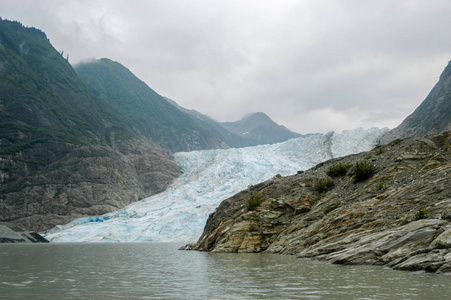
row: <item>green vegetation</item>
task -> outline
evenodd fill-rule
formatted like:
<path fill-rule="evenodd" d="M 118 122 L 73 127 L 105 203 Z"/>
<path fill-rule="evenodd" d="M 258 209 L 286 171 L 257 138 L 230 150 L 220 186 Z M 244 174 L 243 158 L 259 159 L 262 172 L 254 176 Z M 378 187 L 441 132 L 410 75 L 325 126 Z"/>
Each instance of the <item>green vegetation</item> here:
<path fill-rule="evenodd" d="M 429 211 L 424 207 L 426 206 L 421 206 L 415 215 L 415 220 L 426 219 L 429 217 Z"/>
<path fill-rule="evenodd" d="M 365 180 L 371 177 L 375 172 L 375 166 L 371 163 L 365 160 L 365 161 L 358 162 L 355 164 L 353 172 L 354 176 L 354 183 L 360 182 Z"/>
<path fill-rule="evenodd" d="M 441 214 L 441 218 L 442 220 L 446 220 L 450 221 L 451 219 L 451 214 L 448 212 L 444 212 Z"/>
<path fill-rule="evenodd" d="M 448 138 L 445 138 L 444 145 L 444 150 L 447 151 L 450 149 L 450 145 L 448 141 Z"/>
<path fill-rule="evenodd" d="M 337 164 L 329 167 L 326 173 L 328 176 L 333 177 L 345 176 L 349 169 L 350 169 L 351 165 L 344 163 L 340 162 Z"/>
<path fill-rule="evenodd" d="M 374 151 L 376 155 L 380 155 L 386 152 L 387 151 L 385 147 L 386 146 L 377 146 L 374 150 Z"/>
<path fill-rule="evenodd" d="M 317 181 L 314 186 L 315 191 L 319 192 L 320 193 L 326 192 L 332 189 L 335 185 L 335 184 L 332 180 L 328 179 L 322 179 L 318 181 Z"/>
<path fill-rule="evenodd" d="M 258 207 L 259 207 L 263 200 L 262 198 L 256 189 L 255 188 L 253 192 L 252 190 L 250 197 L 247 202 L 246 206 L 249 211 L 254 210 Z"/>
<path fill-rule="evenodd" d="M 400 224 L 403 225 L 407 225 L 409 222 L 410 221 L 406 218 L 405 218 L 401 220 Z"/>
<path fill-rule="evenodd" d="M 382 180 L 381 182 L 379 182 L 378 186 L 377 184 L 377 188 L 380 192 L 381 191 L 385 188 L 384 183 Z"/>
<path fill-rule="evenodd" d="M 186 141 L 192 142 L 196 141 L 203 146 L 207 146 L 212 141 L 219 140 L 217 132 L 212 128 L 199 124 L 199 120 L 181 111 L 152 89 L 121 64 L 105 58 L 77 65 L 75 69 L 79 77 L 92 92 L 106 100 L 112 106 L 120 112 L 128 122 L 141 133 L 164 147 L 176 152 L 188 150 Z"/>
<path fill-rule="evenodd" d="M 187 151 L 192 143 L 204 148 L 220 145 L 223 140 L 232 141 L 231 145 L 243 146 L 239 143 L 242 138 L 227 131 L 219 125 L 214 127 L 199 119 L 182 112 L 163 97 L 155 92 L 123 66 L 108 59 L 102 59 L 79 65 L 75 71 L 63 55 L 63 51 L 58 51 L 52 46 L 44 33 L 38 29 L 25 27 L 20 23 L 0 19 L 0 140 L 0 156 L 34 153 L 40 152 L 44 147 L 46 151 L 54 151 L 55 143 L 64 143 L 73 146 L 82 146 L 96 144 L 113 146 L 121 144 L 137 137 L 145 137 L 163 147 L 175 151 Z"/>
<path fill-rule="evenodd" d="M 259 231 L 259 227 L 257 225 L 253 224 L 252 223 L 249 227 L 249 231 L 252 232 L 254 232 Z"/>
<path fill-rule="evenodd" d="M 451 248 L 451 244 L 449 243 L 448 243 L 441 241 L 437 241 L 436 243 L 435 241 L 434 248 L 437 249 L 445 249 L 449 250 Z"/>
<path fill-rule="evenodd" d="M 324 214 L 327 214 L 336 209 L 339 207 L 341 207 L 343 203 L 342 201 L 337 201 L 339 202 L 335 202 L 328 205 L 324 210 Z"/>
<path fill-rule="evenodd" d="M 278 174 L 277 174 L 272 178 L 275 179 L 281 179 L 282 177 L 282 175 Z"/>
<path fill-rule="evenodd" d="M 117 141 L 121 139 L 129 139 L 133 130 L 124 121 L 121 115 L 106 102 L 89 91 L 76 74 L 72 67 L 64 57 L 52 46 L 44 33 L 38 29 L 25 27 L 20 22 L 0 20 L 0 61 L 3 62 L 0 69 L 0 129 L 0 139 L 10 142 L 0 144 L 0 156 L 8 155 L 15 156 L 20 153 L 37 153 L 41 151 L 51 151 L 64 152 L 58 149 L 66 144 L 76 145 L 101 144 L 108 143 L 107 131 L 115 133 Z M 36 156 L 39 161 L 46 158 Z"/>

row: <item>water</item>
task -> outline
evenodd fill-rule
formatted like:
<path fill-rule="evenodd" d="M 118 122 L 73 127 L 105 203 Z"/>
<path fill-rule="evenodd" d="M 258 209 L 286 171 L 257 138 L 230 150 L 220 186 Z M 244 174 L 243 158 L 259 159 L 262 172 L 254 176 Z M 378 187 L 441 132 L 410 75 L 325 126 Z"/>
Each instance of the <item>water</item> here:
<path fill-rule="evenodd" d="M 152 243 L 121 243 L 117 244 L 0 244 L 0 298 L 5 299 L 182 299 L 444 299 L 450 295 L 451 287 L 451 276 L 413 273 L 390 270 L 382 267 L 366 266 L 339 266 L 320 261 L 298 259 L 292 256 L 265 254 L 217 254 L 177 250 L 180 244 L 168 243 L 164 244 Z"/>

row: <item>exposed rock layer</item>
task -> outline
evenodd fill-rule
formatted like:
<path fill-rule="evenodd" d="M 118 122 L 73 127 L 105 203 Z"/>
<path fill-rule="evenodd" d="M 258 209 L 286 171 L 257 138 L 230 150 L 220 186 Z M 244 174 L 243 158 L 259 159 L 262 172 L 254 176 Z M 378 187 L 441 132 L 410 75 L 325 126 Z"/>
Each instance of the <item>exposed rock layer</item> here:
<path fill-rule="evenodd" d="M 50 242 L 36 232 L 16 232 L 3 225 L 0 225 L 0 243 L 48 243 Z"/>
<path fill-rule="evenodd" d="M 65 224 L 80 216 L 103 214 L 121 208 L 130 203 L 165 190 L 168 184 L 180 174 L 180 170 L 173 162 L 168 160 L 165 153 L 144 141 L 135 141 L 127 146 L 132 152 L 126 152 L 102 146 L 88 146 L 76 148 L 62 158 L 46 166 L 36 174 L 25 175 L 19 179 L 8 182 L 3 182 L 0 192 L 0 222 L 17 231 L 30 230 L 40 231 L 51 228 L 58 224 Z M 16 170 L 27 168 L 26 164 L 17 167 L 15 161 L 1 160 L 0 165 L 9 165 Z"/>
<path fill-rule="evenodd" d="M 342 264 L 365 264 L 384 265 L 403 270 L 424 270 L 430 272 L 449 272 L 451 268 L 451 188 L 451 152 L 448 145 L 451 135 L 447 134 L 394 141 L 386 146 L 368 152 L 330 160 L 300 174 L 283 178 L 275 178 L 243 191 L 224 201 L 208 219 L 204 232 L 195 245 L 186 245 L 187 249 L 217 252 L 265 252 L 287 254 L 328 260 Z M 355 182 L 356 162 L 367 161 L 375 166 L 374 174 L 368 179 Z M 345 175 L 332 178 L 326 174 L 330 168 L 340 163 L 352 165 Z M 263 201 L 254 211 L 247 208 L 252 194 Z M 322 189 L 318 182 L 334 181 Z"/>

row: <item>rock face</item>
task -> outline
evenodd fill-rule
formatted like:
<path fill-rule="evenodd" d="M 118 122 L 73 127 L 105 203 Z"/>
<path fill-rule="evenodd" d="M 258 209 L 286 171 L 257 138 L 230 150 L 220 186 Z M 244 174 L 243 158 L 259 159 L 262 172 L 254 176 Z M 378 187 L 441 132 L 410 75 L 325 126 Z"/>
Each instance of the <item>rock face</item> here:
<path fill-rule="evenodd" d="M 0 243 L 49 243 L 49 241 L 42 237 L 42 236 L 35 232 L 23 232 L 19 233 L 14 231 L 3 225 L 0 225 Z"/>
<path fill-rule="evenodd" d="M 136 141 L 129 146 L 132 151 L 122 152 L 108 147 L 96 146 L 88 146 L 76 148 L 63 158 L 52 163 L 40 170 L 39 174 L 32 174 L 2 185 L 3 194 L 0 203 L 0 222 L 15 230 L 21 231 L 30 229 L 38 231 L 48 229 L 58 224 L 68 223 L 74 219 L 82 216 L 103 214 L 121 208 L 130 203 L 165 190 L 168 184 L 181 173 L 179 169 L 172 161 L 167 160 L 163 152 L 143 141 Z M 14 161 L 10 161 L 11 167 L 15 168 Z"/>
<path fill-rule="evenodd" d="M 451 134 L 445 133 L 437 136 L 399 140 L 367 152 L 331 160 L 296 175 L 283 178 L 279 176 L 243 191 L 226 200 L 210 215 L 203 233 L 196 245 L 186 245 L 187 249 L 217 252 L 263 252 L 286 254 L 328 260 L 341 264 L 366 264 L 383 265 L 402 270 L 424 270 L 430 272 L 449 272 L 451 268 L 451 153 L 449 146 Z"/>
<path fill-rule="evenodd" d="M 381 143 L 384 144 L 396 139 L 409 137 L 410 136 L 423 136 L 432 133 L 438 133 L 451 130 L 451 63 L 450 61 L 441 75 L 439 81 L 434 87 L 426 98 L 416 110 L 410 115 L 397 127 L 381 138 Z"/>

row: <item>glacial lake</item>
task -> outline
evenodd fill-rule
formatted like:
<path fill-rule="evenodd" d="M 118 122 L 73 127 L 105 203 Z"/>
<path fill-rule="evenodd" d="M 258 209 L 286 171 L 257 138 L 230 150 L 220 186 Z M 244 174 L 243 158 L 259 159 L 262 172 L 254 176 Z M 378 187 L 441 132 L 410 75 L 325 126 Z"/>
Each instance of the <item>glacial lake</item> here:
<path fill-rule="evenodd" d="M 217 254 L 177 250 L 182 244 L 167 243 L 71 244 L 50 243 L 52 244 L 0 244 L 0 299 L 7 299 L 445 299 L 451 295 L 451 276 L 397 271 L 381 267 L 371 266 L 347 266 L 335 265 L 322 261 L 299 259 L 292 256 L 265 254 Z"/>

